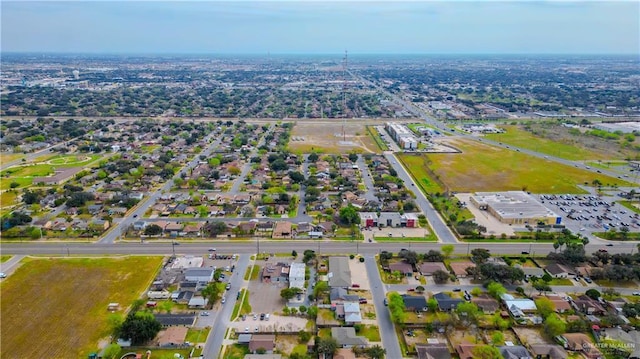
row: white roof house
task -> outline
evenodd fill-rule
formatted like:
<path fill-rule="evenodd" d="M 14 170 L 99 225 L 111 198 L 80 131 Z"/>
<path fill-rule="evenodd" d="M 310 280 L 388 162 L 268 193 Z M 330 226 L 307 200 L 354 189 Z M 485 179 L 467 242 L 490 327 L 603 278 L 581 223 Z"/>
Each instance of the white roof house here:
<path fill-rule="evenodd" d="M 304 290 L 305 276 L 305 263 L 292 263 L 290 267 L 289 276 L 289 288 L 298 288 Z"/>
<path fill-rule="evenodd" d="M 348 323 L 360 323 L 362 320 L 359 303 L 355 302 L 344 302 L 343 307 L 344 305 L 344 310 L 345 322 Z"/>
<path fill-rule="evenodd" d="M 505 305 L 508 309 L 511 314 L 515 317 L 521 317 L 527 312 L 533 312 L 537 310 L 537 308 L 534 301 L 530 299 L 519 298 L 515 298 L 511 295 L 507 294 L 503 294 L 501 297 Z"/>

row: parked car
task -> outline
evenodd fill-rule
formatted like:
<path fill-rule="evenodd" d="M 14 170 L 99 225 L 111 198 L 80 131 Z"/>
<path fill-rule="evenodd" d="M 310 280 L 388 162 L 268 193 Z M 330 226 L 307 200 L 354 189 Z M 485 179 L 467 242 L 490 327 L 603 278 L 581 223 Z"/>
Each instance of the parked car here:
<path fill-rule="evenodd" d="M 453 292 L 461 292 L 461 288 L 455 288 L 454 287 Z"/>
<path fill-rule="evenodd" d="M 0 278 L 6 278 L 7 277 L 6 273 L 2 272 L 0 272 Z"/>
<path fill-rule="evenodd" d="M 222 296 L 221 302 L 223 305 L 226 301 L 227 300 L 223 297 Z"/>
<path fill-rule="evenodd" d="M 584 280 L 588 283 L 592 283 L 592 282 L 591 278 L 587 277 L 584 277 Z"/>
<path fill-rule="evenodd" d="M 270 315 L 271 314 L 267 313 L 265 315 L 265 321 L 269 321 Z"/>
<path fill-rule="evenodd" d="M 632 294 L 635 296 L 640 296 L 640 292 L 633 292 Z"/>
<path fill-rule="evenodd" d="M 355 288 L 360 288 L 360 285 L 358 284 L 352 284 L 352 287 Z"/>
<path fill-rule="evenodd" d="M 386 297 L 383 302 L 385 306 L 388 306 L 388 300 Z"/>
<path fill-rule="evenodd" d="M 260 319 L 261 321 L 265 319 L 265 313 L 261 313 L 260 315 Z"/>
<path fill-rule="evenodd" d="M 231 287 L 232 286 L 228 283 L 225 288 L 227 289 L 225 290 L 229 290 Z"/>
<path fill-rule="evenodd" d="M 201 311 L 201 316 L 209 316 L 209 312 L 205 311 L 203 311 L 202 313 Z"/>
<path fill-rule="evenodd" d="M 251 328 L 247 327 L 245 329 L 245 333 L 249 333 L 250 329 Z"/>

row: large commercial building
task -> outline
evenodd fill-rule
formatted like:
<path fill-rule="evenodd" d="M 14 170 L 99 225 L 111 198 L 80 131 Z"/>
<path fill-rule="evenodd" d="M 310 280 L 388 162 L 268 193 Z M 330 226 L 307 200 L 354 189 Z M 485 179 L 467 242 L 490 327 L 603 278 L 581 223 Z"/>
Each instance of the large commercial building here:
<path fill-rule="evenodd" d="M 479 192 L 470 197 L 470 202 L 481 210 L 486 210 L 504 224 L 535 225 L 541 222 L 549 225 L 561 223 L 561 217 L 546 207 L 534 198 L 525 192 L 521 191 L 510 191 L 506 192 Z"/>
<path fill-rule="evenodd" d="M 402 149 L 414 150 L 417 149 L 418 142 L 412 131 L 404 125 L 391 122 L 387 122 L 385 128 Z"/>

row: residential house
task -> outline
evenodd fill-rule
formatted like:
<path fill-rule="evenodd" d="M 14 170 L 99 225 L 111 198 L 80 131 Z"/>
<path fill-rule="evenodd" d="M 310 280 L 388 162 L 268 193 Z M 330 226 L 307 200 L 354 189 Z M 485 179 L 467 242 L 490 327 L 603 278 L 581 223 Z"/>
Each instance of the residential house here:
<path fill-rule="evenodd" d="M 463 343 L 464 344 L 460 344 L 456 345 L 455 350 L 458 355 L 459 359 L 475 359 L 475 357 L 473 354 L 473 349 L 477 346 L 479 346 L 477 344 L 473 344 Z"/>
<path fill-rule="evenodd" d="M 103 206 L 100 204 L 95 204 L 91 205 L 88 205 L 87 208 L 88 212 L 92 215 L 96 215 L 100 213 L 102 210 Z"/>
<path fill-rule="evenodd" d="M 280 221 L 282 222 L 276 222 L 274 229 L 273 228 L 272 238 L 292 238 L 292 225 L 290 222 L 284 221 Z"/>
<path fill-rule="evenodd" d="M 272 354 L 275 348 L 275 335 L 271 335 L 261 334 L 262 335 L 254 334 L 251 339 L 248 346 L 249 348 L 249 352 L 255 354 L 263 349 L 268 354 Z"/>
<path fill-rule="evenodd" d="M 345 302 L 342 304 L 344 313 L 344 322 L 348 325 L 358 324 L 362 322 L 362 318 L 360 308 L 359 302 Z"/>
<path fill-rule="evenodd" d="M 174 326 L 187 326 L 189 327 L 194 325 L 196 317 L 195 314 L 154 314 L 155 319 L 161 323 L 163 327 Z"/>
<path fill-rule="evenodd" d="M 182 304 L 188 304 L 188 303 L 194 295 L 194 292 L 188 291 L 180 291 L 176 297 L 174 298 L 172 295 L 172 300 L 177 303 Z"/>
<path fill-rule="evenodd" d="M 572 305 L 576 311 L 584 313 L 590 315 L 604 315 L 606 311 L 602 304 L 595 300 L 585 295 L 582 295 L 572 301 Z"/>
<path fill-rule="evenodd" d="M 580 352 L 585 358 L 590 359 L 604 359 L 604 355 L 599 351 L 589 337 L 589 336 L 583 333 L 566 333 L 561 336 L 564 341 L 565 345 L 565 349 L 576 352 Z"/>
<path fill-rule="evenodd" d="M 530 299 L 522 298 L 516 298 L 509 294 L 505 292 L 501 297 L 505 306 L 508 310 L 511 315 L 515 318 L 519 318 L 524 317 L 526 313 L 533 313 L 537 311 L 537 308 L 534 301 Z"/>
<path fill-rule="evenodd" d="M 504 359 L 532 359 L 532 358 L 528 350 L 524 346 L 516 345 L 507 345 L 498 347 L 498 349 Z"/>
<path fill-rule="evenodd" d="M 190 236 L 200 236 L 201 234 L 201 229 L 204 225 L 202 223 L 198 223 L 196 224 L 190 224 L 185 226 L 182 231 L 185 235 Z"/>
<path fill-rule="evenodd" d="M 456 276 L 458 278 L 466 278 L 468 274 L 467 275 L 466 269 L 470 267 L 475 267 L 474 263 L 470 261 L 462 261 L 460 262 L 451 262 L 449 265 Z"/>
<path fill-rule="evenodd" d="M 282 355 L 280 354 L 246 354 L 243 359 L 283 359 Z M 336 359 L 335 355 L 333 359 Z"/>
<path fill-rule="evenodd" d="M 333 228 L 335 225 L 335 223 L 334 222 L 326 221 L 327 222 L 322 222 L 316 225 L 315 228 L 316 231 L 320 231 L 324 233 L 325 235 L 333 232 Z"/>
<path fill-rule="evenodd" d="M 399 262 L 390 263 L 389 265 L 389 269 L 392 273 L 398 271 L 404 275 L 404 276 L 411 277 L 413 274 L 413 266 L 410 264 L 404 261 Z"/>
<path fill-rule="evenodd" d="M 436 293 L 433 297 L 438 303 L 439 310 L 444 311 L 452 311 L 456 309 L 458 305 L 463 302 L 461 299 L 455 298 L 451 298 L 448 294 L 444 293 Z"/>
<path fill-rule="evenodd" d="M 417 296 L 407 295 L 401 295 L 405 306 L 405 309 L 409 311 L 420 311 L 425 312 L 428 310 L 427 303 L 425 296 L 421 295 Z"/>
<path fill-rule="evenodd" d="M 268 221 L 266 222 L 261 222 L 257 223 L 256 227 L 256 231 L 261 232 L 268 232 L 273 230 L 274 224 L 273 222 Z"/>
<path fill-rule="evenodd" d="M 551 263 L 545 267 L 545 270 L 552 276 L 556 278 L 566 278 L 570 276 L 575 276 L 576 272 L 576 271 L 568 266 L 558 263 Z"/>
<path fill-rule="evenodd" d="M 544 269 L 537 267 L 525 267 L 518 264 L 514 267 L 520 268 L 523 272 L 526 278 L 530 278 L 534 277 L 541 278 L 545 273 Z"/>
<path fill-rule="evenodd" d="M 298 288 L 305 291 L 305 271 L 306 267 L 304 263 L 299 263 L 295 262 L 291 264 L 289 271 L 289 288 Z"/>
<path fill-rule="evenodd" d="M 477 297 L 473 297 L 471 300 L 472 303 L 476 304 L 476 306 L 486 314 L 491 314 L 496 312 L 500 307 L 498 301 L 486 294 L 483 294 Z"/>
<path fill-rule="evenodd" d="M 188 308 L 202 309 L 205 308 L 208 303 L 208 299 L 205 298 L 201 296 L 195 296 L 190 299 L 188 304 Z"/>
<path fill-rule="evenodd" d="M 213 281 L 214 270 L 210 268 L 188 268 L 185 273 L 185 277 L 186 281 L 197 282 L 201 281 L 202 282 L 209 282 Z"/>
<path fill-rule="evenodd" d="M 171 234 L 177 234 L 177 233 L 182 231 L 183 227 L 183 225 L 182 223 L 172 222 L 170 223 L 169 223 L 164 227 L 164 231 Z"/>
<path fill-rule="evenodd" d="M 619 327 L 614 328 L 608 328 L 600 329 L 599 334 L 600 338 L 617 342 L 622 343 L 628 349 L 630 349 L 631 353 L 628 359 L 640 358 L 640 331 L 634 330 L 628 331 L 628 332 Z"/>
<path fill-rule="evenodd" d="M 531 344 L 530 347 L 530 351 L 535 359 L 566 359 L 568 356 L 567 352 L 559 345 L 547 344 Z"/>
<path fill-rule="evenodd" d="M 143 221 L 137 221 L 133 223 L 133 229 L 137 231 L 141 231 L 145 229 L 147 224 Z"/>
<path fill-rule="evenodd" d="M 436 271 L 441 270 L 447 272 L 449 272 L 443 262 L 425 262 L 418 265 L 418 270 L 422 276 L 430 276 Z"/>
<path fill-rule="evenodd" d="M 567 311 L 572 309 L 571 304 L 566 300 L 559 296 L 534 296 L 534 300 L 536 299 L 543 298 L 547 298 L 553 304 L 555 312 L 559 313 L 563 313 Z"/>
<path fill-rule="evenodd" d="M 358 302 L 359 300 L 359 296 L 357 295 L 349 295 L 347 289 L 339 287 L 334 287 L 336 288 L 331 288 L 330 293 L 330 300 L 332 304 L 340 303 L 350 301 Z"/>
<path fill-rule="evenodd" d="M 347 348 L 358 347 L 363 348 L 368 346 L 368 340 L 361 336 L 356 335 L 354 327 L 332 327 L 331 330 L 332 337 L 337 341 L 339 346 L 343 348 Z"/>
<path fill-rule="evenodd" d="M 288 263 L 279 262 L 275 264 L 268 264 L 263 267 L 261 277 L 263 282 L 286 282 L 289 280 L 290 268 Z"/>
<path fill-rule="evenodd" d="M 329 266 L 330 272 L 328 273 L 329 281 L 329 286 L 333 288 L 338 287 L 347 288 L 351 286 L 351 273 L 347 257 L 334 257 L 329 257 Z"/>
<path fill-rule="evenodd" d="M 416 344 L 415 347 L 419 359 L 451 359 L 452 357 L 446 344 L 442 344 L 438 343 L 439 344 Z"/>

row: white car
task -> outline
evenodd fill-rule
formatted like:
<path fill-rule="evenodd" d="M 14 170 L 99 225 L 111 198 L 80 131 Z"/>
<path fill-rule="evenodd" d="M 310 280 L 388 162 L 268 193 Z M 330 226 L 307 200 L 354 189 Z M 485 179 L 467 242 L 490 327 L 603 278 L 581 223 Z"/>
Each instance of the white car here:
<path fill-rule="evenodd" d="M 6 278 L 7 277 L 6 273 L 2 272 L 0 272 L 0 278 Z"/>
<path fill-rule="evenodd" d="M 221 302 L 223 305 L 226 301 L 227 300 L 223 297 L 221 300 Z"/>
<path fill-rule="evenodd" d="M 640 296 L 640 292 L 633 292 L 632 294 L 635 296 Z"/>

